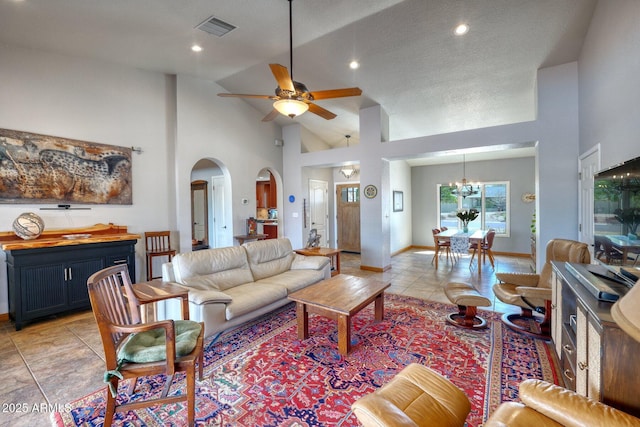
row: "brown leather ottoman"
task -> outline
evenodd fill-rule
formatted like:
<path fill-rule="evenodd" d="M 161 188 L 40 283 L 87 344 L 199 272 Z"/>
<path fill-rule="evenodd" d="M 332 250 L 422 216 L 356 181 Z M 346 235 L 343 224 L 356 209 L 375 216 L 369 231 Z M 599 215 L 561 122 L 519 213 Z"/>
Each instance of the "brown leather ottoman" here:
<path fill-rule="evenodd" d="M 352 408 L 359 421 L 364 427 L 401 426 L 420 426 L 457 427 L 464 426 L 466 418 L 470 411 L 470 403 L 466 395 L 457 387 L 447 379 L 435 371 L 416 363 L 412 363 L 399 372 L 390 382 L 374 392 L 361 398 L 352 404 Z"/>
<path fill-rule="evenodd" d="M 457 326 L 468 328 L 478 329 L 485 328 L 487 324 L 486 320 L 477 315 L 477 306 L 491 306 L 491 301 L 487 298 L 483 296 L 471 285 L 467 283 L 449 282 L 445 289 L 445 294 L 452 303 L 457 305 L 459 310 L 458 313 L 451 313 L 446 318 L 447 321 Z"/>

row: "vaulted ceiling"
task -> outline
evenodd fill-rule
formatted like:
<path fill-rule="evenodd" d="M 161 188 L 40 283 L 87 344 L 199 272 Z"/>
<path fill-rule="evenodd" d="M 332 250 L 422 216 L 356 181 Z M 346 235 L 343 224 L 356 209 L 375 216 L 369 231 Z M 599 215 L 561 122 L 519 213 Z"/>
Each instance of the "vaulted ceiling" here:
<path fill-rule="evenodd" d="M 358 109 L 379 103 L 390 116 L 390 139 L 395 140 L 535 119 L 536 71 L 540 68 L 576 61 L 597 0 L 293 0 L 293 67 L 295 80 L 305 83 L 311 91 L 356 86 L 363 90 L 363 96 L 317 101 L 319 105 L 339 115 L 331 122 L 309 113 L 294 119 L 333 147 L 346 144 L 345 134 L 353 135 L 351 143 L 358 141 Z M 267 64 L 278 63 L 289 67 L 289 2 L 284 0 L 3 0 L 0 4 L 0 43 L 113 62 L 156 72 L 188 75 L 214 81 L 231 93 L 273 94 L 277 85 Z M 234 30 L 219 38 L 195 27 L 212 16 L 235 26 Z M 220 99 L 228 103 L 248 102 L 265 115 L 272 109 L 271 101 L 262 99 Z M 470 30 L 465 36 L 456 36 L 452 30 L 460 23 L 468 23 Z M 280 115 L 276 122 L 285 125 L 293 120 Z M 351 60 L 357 60 L 361 65 L 356 71 L 349 68 Z M 190 49 L 195 42 L 204 49 L 197 54 Z"/>

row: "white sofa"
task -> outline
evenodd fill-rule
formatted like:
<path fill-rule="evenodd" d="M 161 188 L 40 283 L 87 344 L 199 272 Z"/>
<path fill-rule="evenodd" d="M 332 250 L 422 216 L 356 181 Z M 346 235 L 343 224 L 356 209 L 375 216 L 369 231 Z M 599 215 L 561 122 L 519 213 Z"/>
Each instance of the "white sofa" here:
<path fill-rule="evenodd" d="M 284 238 L 248 242 L 241 246 L 211 249 L 179 254 L 162 266 L 163 280 L 173 282 L 189 289 L 189 314 L 191 320 L 205 322 L 205 336 L 209 336 L 258 317 L 288 303 L 288 294 L 297 290 L 318 282 L 331 276 L 329 258 L 321 256 L 303 256 L 293 252 L 290 241 Z M 156 305 L 158 319 L 180 319 L 180 310 L 179 300 L 167 300 Z"/>

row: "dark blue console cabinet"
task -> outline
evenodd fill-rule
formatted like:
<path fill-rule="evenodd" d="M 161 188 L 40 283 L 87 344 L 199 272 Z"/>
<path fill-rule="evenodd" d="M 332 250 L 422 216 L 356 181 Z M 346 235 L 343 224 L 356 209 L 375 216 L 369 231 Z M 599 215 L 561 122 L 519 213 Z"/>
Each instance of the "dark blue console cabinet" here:
<path fill-rule="evenodd" d="M 127 264 L 131 278 L 135 281 L 135 248 L 136 240 L 120 240 L 114 241 L 30 249 L 6 250 L 9 314 L 14 321 L 16 330 L 20 330 L 26 322 L 52 315 L 74 310 L 89 309 L 90 305 L 87 288 L 87 280 L 90 275 L 106 267 L 119 264 Z"/>

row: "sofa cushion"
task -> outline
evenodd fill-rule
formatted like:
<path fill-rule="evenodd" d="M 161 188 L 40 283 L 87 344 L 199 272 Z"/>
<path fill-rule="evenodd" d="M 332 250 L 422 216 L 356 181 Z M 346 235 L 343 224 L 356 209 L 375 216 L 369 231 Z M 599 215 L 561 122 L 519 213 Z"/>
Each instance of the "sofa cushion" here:
<path fill-rule="evenodd" d="M 324 279 L 324 270 L 290 270 L 283 273 L 257 281 L 256 284 L 261 286 L 264 285 L 275 285 L 284 287 L 287 289 L 287 293 L 291 293 L 315 283 L 323 279 Z"/>
<path fill-rule="evenodd" d="M 235 286 L 254 281 L 247 259 L 246 251 L 240 246 L 222 248 L 210 249 L 186 253 L 176 255 L 172 260 L 175 278 L 178 283 L 191 288 L 203 290 L 212 289 L 223 291 Z"/>
<path fill-rule="evenodd" d="M 268 284 L 259 285 L 255 283 L 249 283 L 228 289 L 225 293 L 231 297 L 232 302 L 227 304 L 226 311 L 226 320 L 230 320 L 234 318 L 256 310 L 271 303 L 287 297 L 287 292 L 286 287 Z"/>
<path fill-rule="evenodd" d="M 259 280 L 279 274 L 289 270 L 291 266 L 295 254 L 292 249 L 289 239 L 285 238 L 271 239 L 245 243 L 243 247 L 246 251 L 250 267 L 254 280 Z"/>

